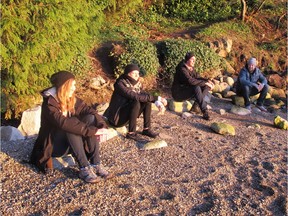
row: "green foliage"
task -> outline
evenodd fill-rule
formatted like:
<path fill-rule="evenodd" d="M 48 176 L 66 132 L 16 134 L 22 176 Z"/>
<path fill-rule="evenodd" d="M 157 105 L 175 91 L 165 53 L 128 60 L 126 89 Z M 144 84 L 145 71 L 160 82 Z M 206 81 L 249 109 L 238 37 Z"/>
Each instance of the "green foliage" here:
<path fill-rule="evenodd" d="M 196 57 L 195 70 L 199 73 L 206 73 L 209 71 L 220 69 L 222 65 L 222 61 L 220 57 L 214 52 L 202 43 L 201 42 L 182 39 L 169 39 L 158 43 L 159 51 L 160 56 L 163 58 L 163 64 L 165 73 L 162 74 L 164 78 L 168 79 L 168 81 L 171 85 L 175 71 L 176 66 L 180 63 L 180 61 L 184 59 L 185 54 L 190 51 L 194 53 Z M 211 79 L 215 76 L 213 73 L 209 75 Z"/>
<path fill-rule="evenodd" d="M 227 22 L 221 22 L 213 24 L 206 28 L 205 28 L 196 34 L 196 37 L 199 38 L 203 39 L 209 37 L 207 38 L 219 39 L 223 37 L 224 36 L 234 35 L 240 38 L 244 38 L 247 40 L 252 39 L 252 37 L 254 37 L 252 32 L 249 26 L 246 24 L 240 21 L 229 21 Z"/>
<path fill-rule="evenodd" d="M 217 21 L 229 18 L 234 16 L 238 13 L 240 6 L 241 1 L 232 0 L 234 1 L 220 0 L 217 1 L 213 0 L 194 0 L 196 1 L 184 0 L 181 1 L 177 0 L 164 0 L 163 4 L 155 4 L 159 12 L 163 14 L 163 15 L 176 17 L 188 20 L 192 20 L 198 22 Z"/>
<path fill-rule="evenodd" d="M 133 63 L 138 65 L 143 76 L 150 75 L 156 75 L 160 66 L 157 56 L 157 52 L 156 48 L 153 44 L 146 40 L 141 40 L 138 38 L 133 37 L 129 37 L 124 40 L 123 47 L 119 47 L 119 45 L 115 46 L 110 55 L 114 57 L 116 63 L 115 70 L 115 76 L 117 77 L 123 74 L 125 66 L 128 64 Z"/>
<path fill-rule="evenodd" d="M 39 91 L 49 85 L 48 78 L 56 71 L 70 68 L 73 61 L 79 53 L 84 57 L 89 49 L 92 38 L 98 31 L 105 18 L 103 11 L 106 6 L 98 3 L 101 1 L 86 1 L 82 0 L 78 1 L 60 1 L 56 0 L 37 2 L 30 0 L 21 1 L 7 1 L 1 5 L 2 7 L 1 28 L 0 32 L 1 38 L 1 63 L 2 61 L 1 76 L 5 72 L 5 76 L 1 80 L 1 86 L 3 90 L 1 94 L 2 99 L 1 112 L 6 112 L 6 118 L 11 118 L 12 109 L 15 111 L 15 118 L 22 111 L 32 105 L 30 99 L 39 93 Z"/>

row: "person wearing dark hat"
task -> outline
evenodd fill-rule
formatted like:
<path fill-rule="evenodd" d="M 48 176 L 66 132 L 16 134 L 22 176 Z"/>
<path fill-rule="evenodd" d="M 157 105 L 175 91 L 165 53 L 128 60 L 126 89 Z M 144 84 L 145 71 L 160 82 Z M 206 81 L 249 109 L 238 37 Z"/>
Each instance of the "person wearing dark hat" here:
<path fill-rule="evenodd" d="M 269 87 L 267 83 L 267 80 L 257 66 L 257 62 L 256 58 L 250 58 L 240 72 L 236 83 L 236 92 L 238 96 L 240 96 L 244 97 L 245 108 L 251 111 L 251 107 L 250 96 L 256 95 L 260 93 L 260 95 L 255 106 L 259 109 L 264 112 L 267 112 L 267 109 L 263 106 L 264 100 L 265 99 L 268 92 Z"/>
<path fill-rule="evenodd" d="M 144 140 L 136 134 L 136 122 L 141 113 L 143 113 L 144 123 L 142 134 L 149 137 L 154 138 L 158 135 L 150 129 L 151 123 L 151 103 L 154 102 L 159 109 L 167 105 L 167 100 L 159 96 L 156 97 L 143 91 L 141 81 L 139 74 L 140 68 L 135 64 L 129 64 L 125 67 L 124 72 L 116 81 L 114 85 L 114 90 L 110 102 L 109 106 L 105 112 L 104 115 L 112 126 L 119 127 L 129 124 L 128 128 L 128 132 L 126 138 L 135 140 L 136 141 L 140 141 Z"/>
<path fill-rule="evenodd" d="M 43 98 L 41 117 L 41 124 L 38 136 L 35 142 L 30 159 L 31 163 L 36 165 L 39 169 L 45 173 L 53 168 L 52 157 L 59 157 L 71 153 L 76 159 L 80 167 L 79 177 L 85 181 L 91 183 L 95 183 L 99 181 L 98 175 L 106 179 L 111 177 L 112 175 L 104 169 L 100 163 L 99 148 L 99 142 L 107 133 L 106 124 L 104 120 L 97 112 L 97 111 L 88 106 L 81 100 L 75 96 L 76 85 L 75 76 L 71 73 L 67 71 L 59 71 L 51 76 L 50 80 L 53 86 L 42 91 L 41 94 Z"/>
<path fill-rule="evenodd" d="M 194 67 L 196 60 L 196 56 L 191 52 L 187 52 L 184 59 L 177 65 L 171 90 L 172 92 L 172 96 L 174 100 L 180 102 L 194 98 L 196 99 L 190 111 L 191 112 L 195 112 L 198 114 L 202 112 L 204 120 L 209 120 L 210 116 L 207 108 L 207 104 L 204 100 L 205 95 L 207 95 L 209 91 L 214 88 L 213 82 L 207 79 L 200 77 L 198 73 L 195 71 Z"/>

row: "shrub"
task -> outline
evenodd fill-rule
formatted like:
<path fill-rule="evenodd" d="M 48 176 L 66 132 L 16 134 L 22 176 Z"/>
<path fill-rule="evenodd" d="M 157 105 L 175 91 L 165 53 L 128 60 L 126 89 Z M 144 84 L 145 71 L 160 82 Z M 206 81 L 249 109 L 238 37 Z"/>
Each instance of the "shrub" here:
<path fill-rule="evenodd" d="M 162 75 L 166 80 L 171 84 L 176 67 L 181 60 L 183 60 L 185 55 L 188 51 L 192 51 L 195 55 L 197 59 L 195 65 L 195 70 L 199 73 L 206 74 L 206 77 L 213 78 L 220 74 L 215 74 L 214 71 L 220 69 L 222 66 L 222 61 L 220 57 L 213 51 L 201 42 L 182 39 L 167 39 L 169 40 L 159 42 L 158 45 L 159 55 L 163 65 L 164 71 Z"/>
<path fill-rule="evenodd" d="M 138 65 L 140 69 L 140 73 L 145 76 L 150 75 L 154 76 L 157 75 L 160 65 L 157 56 L 157 51 L 155 46 L 150 42 L 146 40 L 141 40 L 137 38 L 133 37 L 127 37 L 122 45 L 114 45 L 114 47 L 110 54 L 110 55 L 114 57 L 115 63 L 115 68 L 114 72 L 116 77 L 119 77 L 124 71 L 125 66 L 128 64 L 133 63 Z"/>
<path fill-rule="evenodd" d="M 182 0 L 183 1 L 175 0 L 162 0 L 165 1 L 161 4 L 155 4 L 159 12 L 169 17 L 175 17 L 184 19 L 188 20 L 192 20 L 197 22 L 218 21 L 232 17 L 239 13 L 240 5 L 240 1 L 232 0 L 234 1 L 220 0 L 204 0 L 200 1 Z"/>

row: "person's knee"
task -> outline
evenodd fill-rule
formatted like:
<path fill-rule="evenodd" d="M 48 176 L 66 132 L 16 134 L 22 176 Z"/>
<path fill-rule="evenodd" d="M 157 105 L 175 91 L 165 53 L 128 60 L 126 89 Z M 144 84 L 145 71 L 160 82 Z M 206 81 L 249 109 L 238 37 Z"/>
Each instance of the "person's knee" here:
<path fill-rule="evenodd" d="M 95 120 L 95 116 L 92 114 L 88 114 L 86 115 L 81 118 L 81 122 L 82 121 L 86 123 L 89 125 L 94 124 Z"/>
<path fill-rule="evenodd" d="M 139 101 L 135 100 L 134 100 L 132 105 L 132 109 L 135 110 L 139 110 L 141 107 L 141 103 Z"/>
<path fill-rule="evenodd" d="M 260 90 L 267 93 L 269 89 L 269 87 L 266 83 L 266 86 L 265 84 L 263 88 L 264 89 Z"/>

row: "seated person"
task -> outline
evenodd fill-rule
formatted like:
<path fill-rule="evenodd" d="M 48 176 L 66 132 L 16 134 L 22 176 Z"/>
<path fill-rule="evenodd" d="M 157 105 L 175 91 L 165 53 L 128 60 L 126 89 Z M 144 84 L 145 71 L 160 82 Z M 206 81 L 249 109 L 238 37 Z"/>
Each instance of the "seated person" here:
<path fill-rule="evenodd" d="M 199 75 L 195 70 L 194 67 L 196 60 L 195 54 L 189 52 L 185 55 L 185 59 L 178 64 L 176 68 L 176 73 L 174 74 L 174 78 L 171 91 L 172 91 L 172 96 L 174 100 L 180 102 L 194 98 L 196 99 L 190 111 L 196 111 L 196 113 L 202 112 L 204 120 L 209 120 L 210 118 L 207 107 L 207 103 L 204 100 L 205 95 L 207 95 L 209 91 L 214 88 L 214 83 L 208 79 L 202 78 Z"/>
<path fill-rule="evenodd" d="M 255 67 L 257 66 L 257 62 L 255 58 L 250 58 L 247 63 L 241 70 L 238 77 L 236 87 L 236 92 L 238 96 L 244 96 L 245 108 L 251 111 L 251 104 L 250 99 L 249 97 L 257 94 L 260 93 L 256 106 L 262 111 L 267 112 L 267 110 L 263 105 L 264 100 L 267 94 L 269 87 L 267 83 L 267 80 L 261 72 L 259 68 Z"/>
<path fill-rule="evenodd" d="M 142 86 L 139 74 L 140 68 L 135 64 L 128 64 L 125 68 L 124 73 L 116 81 L 114 85 L 114 89 L 108 109 L 105 111 L 104 116 L 106 116 L 109 122 L 112 126 L 119 127 L 123 126 L 129 123 L 128 132 L 126 138 L 135 140 L 136 141 L 140 141 L 144 140 L 137 135 L 136 130 L 136 121 L 142 112 L 143 113 L 144 123 L 142 134 L 152 138 L 154 138 L 159 134 L 153 133 L 150 127 L 151 125 L 151 102 L 155 102 L 155 103 L 158 108 L 162 108 L 167 105 L 167 100 L 159 96 L 158 97 L 154 96 L 142 91 Z"/>
<path fill-rule="evenodd" d="M 97 175 L 105 178 L 109 178 L 112 176 L 100 165 L 99 144 L 97 136 L 103 135 L 107 134 L 106 124 L 100 115 L 97 114 L 97 111 L 88 106 L 81 100 L 75 96 L 76 84 L 75 78 L 73 74 L 67 71 L 61 71 L 51 75 L 51 82 L 53 86 L 42 91 L 43 99 L 41 117 L 41 124 L 38 136 L 34 145 L 30 160 L 31 163 L 36 165 L 41 171 L 45 172 L 50 170 L 53 168 L 52 157 L 59 157 L 71 153 L 76 157 L 76 160 L 80 166 L 79 177 L 86 182 L 91 183 L 99 182 Z"/>

